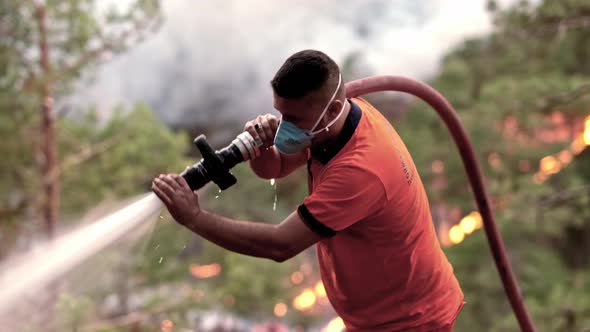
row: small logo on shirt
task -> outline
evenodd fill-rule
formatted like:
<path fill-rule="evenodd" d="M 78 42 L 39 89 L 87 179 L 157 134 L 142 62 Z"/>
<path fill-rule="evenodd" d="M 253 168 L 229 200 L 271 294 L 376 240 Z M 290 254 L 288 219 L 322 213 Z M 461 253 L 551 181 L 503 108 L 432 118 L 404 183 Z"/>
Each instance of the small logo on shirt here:
<path fill-rule="evenodd" d="M 411 185 L 413 181 L 414 177 L 414 172 L 412 172 L 410 173 L 407 168 L 405 161 L 402 155 L 400 154 L 399 153 L 401 163 L 404 173 L 408 185 Z"/>

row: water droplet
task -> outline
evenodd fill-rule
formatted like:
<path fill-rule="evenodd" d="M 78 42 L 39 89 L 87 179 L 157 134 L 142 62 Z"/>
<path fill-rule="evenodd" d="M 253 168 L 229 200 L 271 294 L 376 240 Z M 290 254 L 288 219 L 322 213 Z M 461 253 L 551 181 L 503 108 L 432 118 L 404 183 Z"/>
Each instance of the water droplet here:
<path fill-rule="evenodd" d="M 218 199 L 219 197 L 219 195 L 216 195 L 215 198 Z"/>
<path fill-rule="evenodd" d="M 223 191 L 220 189 L 219 188 L 218 193 L 221 193 Z"/>
<path fill-rule="evenodd" d="M 163 257 L 160 257 L 158 265 L 159 264 L 161 264 L 163 260 Z"/>
<path fill-rule="evenodd" d="M 158 217 L 161 219 L 163 219 L 163 216 L 161 215 Z"/>
<path fill-rule="evenodd" d="M 158 249 L 160 245 L 159 244 L 157 245 L 156 246 L 154 250 L 154 251 L 158 251 L 156 250 Z"/>
<path fill-rule="evenodd" d="M 270 185 L 273 186 L 275 185 L 275 179 L 273 178 L 274 179 L 270 179 Z"/>
<path fill-rule="evenodd" d="M 274 196 L 273 211 L 276 211 L 277 199 L 277 186 L 275 186 L 277 185 L 273 186 L 275 195 Z"/>

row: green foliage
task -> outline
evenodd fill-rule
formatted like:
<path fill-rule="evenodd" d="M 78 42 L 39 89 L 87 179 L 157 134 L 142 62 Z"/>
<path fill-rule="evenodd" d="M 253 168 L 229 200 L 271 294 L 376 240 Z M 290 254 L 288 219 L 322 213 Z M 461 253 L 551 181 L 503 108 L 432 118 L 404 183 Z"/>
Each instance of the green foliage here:
<path fill-rule="evenodd" d="M 69 155 L 80 153 L 80 142 L 84 142 L 82 150 L 98 150 L 96 156 L 63 173 L 62 205 L 64 212 L 83 212 L 93 204 L 107 198 L 125 197 L 150 190 L 152 177 L 162 173 L 177 172 L 183 169 L 190 163 L 184 155 L 188 151 L 186 136 L 180 133 L 173 133 L 158 120 L 150 109 L 143 105 L 137 105 L 129 113 L 119 109 L 104 126 L 96 126 L 97 121 L 95 113 L 89 112 L 84 118 L 76 120 L 65 119 L 60 123 L 61 155 Z"/>
<path fill-rule="evenodd" d="M 141 0 L 130 3 L 126 6 L 113 6 L 106 12 L 97 9 L 97 2 L 92 0 L 48 1 L 28 1 L 6 0 L 0 4 L 1 35 L 0 42 L 0 133 L 4 139 L 0 143 L 0 154 L 3 158 L 0 168 L 0 172 L 6 175 L 0 182 L 0 217 L 3 235 L 25 233 L 25 228 L 35 229 L 35 225 L 17 221 L 23 218 L 36 220 L 42 200 L 40 169 L 44 162 L 40 149 L 44 139 L 40 135 L 40 112 L 43 86 L 49 87 L 55 100 L 55 117 L 60 119 L 63 108 L 62 98 L 69 93 L 82 74 L 87 74 L 98 63 L 144 38 L 160 21 L 158 0 Z M 46 18 L 46 31 L 48 63 L 47 70 L 42 67 L 40 44 L 41 37 L 39 19 L 43 13 Z M 85 137 L 71 137 L 70 151 L 76 151 L 73 145 L 79 143 L 86 148 L 92 143 L 101 143 L 97 141 L 84 141 Z M 7 241 L 0 252 L 4 253 L 12 246 L 11 241 Z M 97 123 L 87 122 L 84 126 L 91 127 Z M 62 161 L 70 156 L 61 154 Z M 17 239 L 16 235 L 4 238 Z M 63 191 L 71 192 L 66 186 Z"/>
<path fill-rule="evenodd" d="M 544 0 L 537 6 L 523 0 L 505 11 L 489 0 L 496 27 L 491 35 L 466 41 L 444 57 L 440 74 L 431 82 L 456 108 L 477 152 L 511 263 L 539 331 L 583 331 L 590 328 L 590 194 L 590 158 L 588 150 L 574 157 L 572 163 L 540 185 L 531 180 L 541 158 L 568 148 L 570 141 L 541 142 L 536 135 L 548 115 L 559 111 L 568 121 L 578 122 L 590 112 L 590 35 L 587 22 L 590 4 L 583 0 Z M 301 285 L 290 284 L 289 275 L 314 258 L 312 250 L 282 264 L 230 253 L 188 232 L 165 213 L 154 221 L 154 231 L 127 250 L 119 249 L 87 263 L 84 268 L 100 267 L 104 277 L 89 283 L 88 272 L 75 277 L 88 283 L 84 296 L 66 294 L 59 302 L 59 319 L 65 330 L 75 329 L 96 318 L 90 315 L 106 296 L 114 294 L 120 299 L 149 292 L 138 309 L 159 318 L 162 312 L 180 321 L 185 313 L 194 309 L 219 309 L 252 318 L 271 318 L 274 303 L 285 302 L 290 308 L 285 320 L 305 325 L 317 319 L 317 312 L 295 312 L 290 305 L 296 294 L 319 278 L 314 270 Z M 57 126 L 62 181 L 62 210 L 67 219 L 74 220 L 100 201 L 119 200 L 149 190 L 152 177 L 164 172 L 178 172 L 195 160 L 185 156 L 192 152 L 185 135 L 168 130 L 145 105 L 138 105 L 129 110 L 117 109 L 107 120 L 93 110 L 58 117 Z M 39 84 L 49 78 L 41 76 L 37 59 L 23 55 L 35 45 L 37 31 L 33 21 L 34 9 L 29 3 L 11 0 L 0 2 L 1 30 L 7 32 L 0 40 L 0 135 L 1 173 L 5 175 L 0 182 L 0 252 L 5 253 L 19 238 L 30 216 L 36 213 L 40 185 L 37 169 Z M 98 13 L 92 0 L 66 1 L 46 1 L 53 54 L 52 66 L 56 97 L 66 96 L 79 77 L 112 53 L 121 52 L 142 34 L 118 35 L 125 26 L 146 28 L 158 23 L 157 1 L 139 0 L 120 10 L 114 8 Z M 431 205 L 458 208 L 465 214 L 476 209 L 463 166 L 446 128 L 427 105 L 415 103 L 411 112 L 394 124 L 411 152 L 428 192 Z M 483 230 L 478 230 L 458 245 L 445 249 L 465 293 L 466 303 L 457 323 L 456 331 L 518 331 L 517 323 L 503 291 Z M 257 178 L 244 163 L 231 170 L 240 182 L 221 194 L 213 185 L 199 193 L 203 208 L 238 219 L 277 223 L 291 213 L 307 192 L 304 169 L 277 183 L 276 190 L 268 182 Z M 221 273 L 208 279 L 198 279 L 190 274 L 190 264 L 221 264 Z M 358 63 L 364 54 L 352 54 L 341 67 L 354 77 L 365 69 Z M 517 124 L 516 134 L 502 130 L 502 123 L 513 118 Z M 432 161 L 441 160 L 445 166 L 441 175 L 432 170 Z M 121 331 L 125 328 L 104 328 L 100 331 Z M 443 185 L 432 185 L 443 176 Z"/>
<path fill-rule="evenodd" d="M 455 107 L 472 140 L 482 167 L 511 263 L 519 282 L 530 311 L 540 331 L 580 331 L 589 328 L 587 278 L 590 268 L 588 259 L 590 236 L 590 195 L 587 188 L 589 156 L 587 151 L 574 157 L 571 164 L 542 184 L 536 184 L 531 180 L 542 158 L 568 148 L 572 140 L 543 144 L 538 137 L 539 127 L 547 126 L 545 118 L 556 111 L 573 123 L 581 121 L 589 113 L 590 99 L 588 61 L 588 26 L 579 22 L 587 21 L 588 1 L 545 0 L 537 7 L 524 1 L 506 10 L 500 10 L 492 1 L 489 6 L 495 17 L 496 31 L 489 36 L 465 42 L 446 56 L 440 74 L 432 83 Z M 428 188 L 431 205 L 459 207 L 464 215 L 476 209 L 461 161 L 446 129 L 438 122 L 437 115 L 420 102 L 396 127 L 408 146 Z M 517 323 L 505 296 L 482 229 L 469 236 L 460 244 L 446 249 L 465 293 L 467 302 L 457 323 L 457 331 L 517 331 Z M 430 184 L 441 176 L 430 171 L 433 160 L 443 160 L 445 185 L 431 189 Z M 508 133 L 501 125 L 509 118 L 515 119 L 517 135 Z M 523 162 L 529 165 L 528 169 L 520 169 Z M 498 162 L 492 162 L 492 154 L 497 157 Z"/>
<path fill-rule="evenodd" d="M 74 331 L 78 331 L 82 322 L 87 318 L 93 306 L 92 300 L 88 298 L 72 296 L 66 293 L 61 293 L 57 305 L 57 315 L 59 323 L 65 330 Z"/>

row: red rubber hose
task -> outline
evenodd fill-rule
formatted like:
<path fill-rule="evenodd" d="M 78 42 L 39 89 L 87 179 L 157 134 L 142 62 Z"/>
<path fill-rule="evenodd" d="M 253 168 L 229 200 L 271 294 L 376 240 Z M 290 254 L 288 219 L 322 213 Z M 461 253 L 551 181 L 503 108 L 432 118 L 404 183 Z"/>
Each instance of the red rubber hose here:
<path fill-rule="evenodd" d="M 506 256 L 503 242 L 497 227 L 484 184 L 482 175 L 471 143 L 452 106 L 440 93 L 425 83 L 405 77 L 385 75 L 387 76 L 374 76 L 350 82 L 346 84 L 347 97 L 352 97 L 380 91 L 398 91 L 415 95 L 426 102 L 435 109 L 448 128 L 458 148 L 472 188 L 483 222 L 489 245 L 505 290 L 522 332 L 535 332 L 536 330 L 524 303 L 516 280 Z"/>

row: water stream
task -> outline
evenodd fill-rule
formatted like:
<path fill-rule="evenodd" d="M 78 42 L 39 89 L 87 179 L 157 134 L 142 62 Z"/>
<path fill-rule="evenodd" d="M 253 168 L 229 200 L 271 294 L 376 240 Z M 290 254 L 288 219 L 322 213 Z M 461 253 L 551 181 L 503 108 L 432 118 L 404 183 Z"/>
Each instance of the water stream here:
<path fill-rule="evenodd" d="M 85 260 L 121 238 L 126 234 L 140 227 L 141 223 L 156 215 L 164 206 L 154 193 L 145 195 L 136 201 L 117 211 L 88 225 L 84 226 L 44 244 L 23 255 L 9 259 L 0 266 L 0 313 L 9 309 L 14 302 L 24 295 L 34 293 Z"/>

